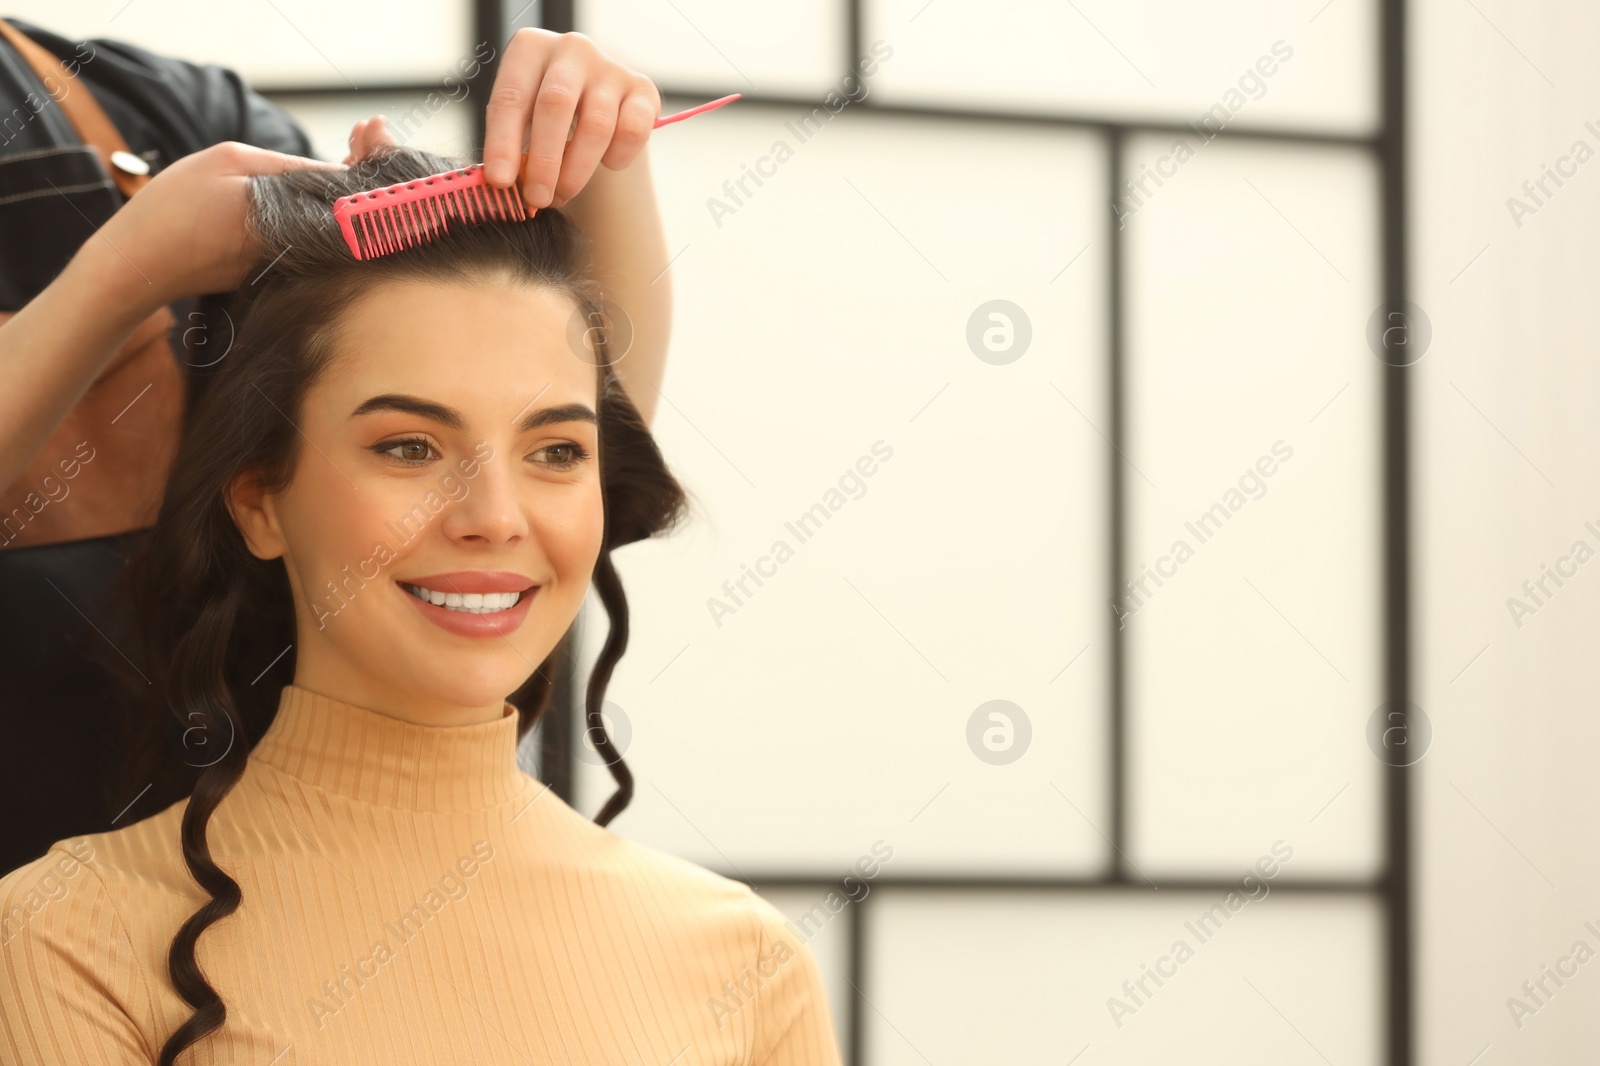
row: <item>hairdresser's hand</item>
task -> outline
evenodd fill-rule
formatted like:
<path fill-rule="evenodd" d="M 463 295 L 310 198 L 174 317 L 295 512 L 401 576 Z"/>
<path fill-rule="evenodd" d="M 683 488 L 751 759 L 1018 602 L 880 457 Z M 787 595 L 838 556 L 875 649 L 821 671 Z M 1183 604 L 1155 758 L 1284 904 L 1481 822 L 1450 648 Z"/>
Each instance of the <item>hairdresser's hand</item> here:
<path fill-rule="evenodd" d="M 362 161 L 373 148 L 382 145 L 394 146 L 396 142 L 387 124 L 386 116 L 376 115 L 370 118 L 358 121 L 353 127 L 348 141 L 349 151 L 343 162 L 346 166 L 352 166 Z"/>
<path fill-rule="evenodd" d="M 262 251 L 247 231 L 248 177 L 303 167 L 337 168 L 341 165 L 284 154 L 235 142 L 222 142 L 171 163 L 128 200 L 80 249 L 76 258 L 90 259 L 106 282 L 106 296 L 121 310 L 151 313 L 161 306 L 188 296 L 230 291 L 241 285 L 249 268 Z"/>
<path fill-rule="evenodd" d="M 660 113 L 660 96 L 651 79 L 602 55 L 595 44 L 585 35 L 528 28 L 514 33 L 501 60 L 487 106 L 484 158 L 486 177 L 490 185 L 509 186 L 517 181 L 524 141 L 529 143 L 527 163 L 519 177 L 523 196 L 529 207 L 561 206 L 585 186 L 600 164 L 614 171 L 626 167 L 643 148 Z"/>

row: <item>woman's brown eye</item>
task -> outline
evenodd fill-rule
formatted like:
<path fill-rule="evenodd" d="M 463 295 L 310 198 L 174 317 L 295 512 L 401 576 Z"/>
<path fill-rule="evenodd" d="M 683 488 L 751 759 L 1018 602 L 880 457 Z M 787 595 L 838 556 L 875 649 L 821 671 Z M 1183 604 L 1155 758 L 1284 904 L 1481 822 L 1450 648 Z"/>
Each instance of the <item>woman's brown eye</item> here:
<path fill-rule="evenodd" d="M 433 456 L 433 450 L 430 442 L 422 438 L 410 438 L 402 440 L 382 443 L 373 447 L 374 451 L 410 465 L 419 465 L 427 462 Z"/>

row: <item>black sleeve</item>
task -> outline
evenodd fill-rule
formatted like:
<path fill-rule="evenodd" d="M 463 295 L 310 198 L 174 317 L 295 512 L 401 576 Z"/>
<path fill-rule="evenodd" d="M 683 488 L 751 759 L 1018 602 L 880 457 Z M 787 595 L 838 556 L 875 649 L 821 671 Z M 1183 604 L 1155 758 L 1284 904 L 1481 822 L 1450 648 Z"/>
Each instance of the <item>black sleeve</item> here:
<path fill-rule="evenodd" d="M 76 42 L 21 20 L 9 19 L 17 28 L 59 57 L 83 79 L 136 154 L 154 154 L 153 171 L 193 152 L 228 139 L 295 155 L 312 156 L 310 138 L 282 108 L 249 88 L 235 72 L 224 67 L 165 56 L 125 42 L 99 38 Z"/>

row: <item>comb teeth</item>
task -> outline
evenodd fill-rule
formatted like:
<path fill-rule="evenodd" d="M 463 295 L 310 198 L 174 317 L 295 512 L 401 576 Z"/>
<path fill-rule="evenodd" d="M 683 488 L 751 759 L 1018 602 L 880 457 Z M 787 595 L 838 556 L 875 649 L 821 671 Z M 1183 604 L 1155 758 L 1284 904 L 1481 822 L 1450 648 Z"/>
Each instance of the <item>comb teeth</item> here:
<path fill-rule="evenodd" d="M 452 223 L 525 220 L 531 216 L 519 193 L 486 185 L 481 163 L 469 167 L 339 198 L 332 208 L 348 247 L 357 260 L 370 259 L 424 243 L 448 231 Z"/>

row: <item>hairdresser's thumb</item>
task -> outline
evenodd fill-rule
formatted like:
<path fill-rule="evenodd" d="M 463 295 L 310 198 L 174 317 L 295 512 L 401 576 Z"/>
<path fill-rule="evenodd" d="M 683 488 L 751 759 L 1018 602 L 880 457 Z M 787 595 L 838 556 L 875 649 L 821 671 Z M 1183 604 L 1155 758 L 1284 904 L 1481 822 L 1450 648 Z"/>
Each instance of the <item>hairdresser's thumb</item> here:
<path fill-rule="evenodd" d="M 341 170 L 347 169 L 345 164 L 289 154 L 236 142 L 225 142 L 230 150 L 229 155 L 232 171 L 237 174 L 249 175 L 275 174 L 297 169 L 318 169 Z"/>

